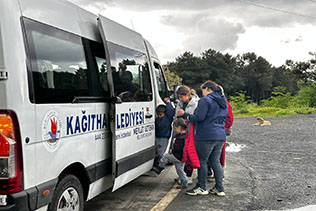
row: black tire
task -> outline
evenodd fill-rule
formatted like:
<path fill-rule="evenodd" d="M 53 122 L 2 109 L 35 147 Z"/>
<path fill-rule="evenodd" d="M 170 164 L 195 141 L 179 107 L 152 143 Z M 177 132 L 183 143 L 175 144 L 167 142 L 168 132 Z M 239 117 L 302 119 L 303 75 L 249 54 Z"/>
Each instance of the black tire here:
<path fill-rule="evenodd" d="M 56 211 L 60 209 L 64 208 L 68 206 L 70 211 L 71 210 L 82 211 L 84 210 L 84 195 L 82 186 L 79 180 L 76 176 L 72 175 L 65 175 L 65 176 L 61 178 L 56 187 L 53 196 L 52 201 L 49 205 L 48 207 L 48 211 Z M 70 197 L 65 197 L 65 196 L 69 196 Z M 66 198 L 68 198 L 68 202 L 67 200 Z"/>

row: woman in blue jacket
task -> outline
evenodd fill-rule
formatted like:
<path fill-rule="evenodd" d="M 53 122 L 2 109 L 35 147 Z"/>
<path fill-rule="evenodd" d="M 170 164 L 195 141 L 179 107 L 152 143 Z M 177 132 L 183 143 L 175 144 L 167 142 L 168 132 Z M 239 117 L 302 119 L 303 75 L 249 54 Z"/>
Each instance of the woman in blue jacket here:
<path fill-rule="evenodd" d="M 228 109 L 226 99 L 221 93 L 219 85 L 212 81 L 209 80 L 201 85 L 202 92 L 204 97 L 199 100 L 198 105 L 193 115 L 188 114 L 183 111 L 178 112 L 181 114 L 191 122 L 197 122 L 195 138 L 196 148 L 201 167 L 198 170 L 198 184 L 192 189 L 185 192 L 189 195 L 206 195 L 209 193 L 206 189 L 207 167 L 207 161 L 209 157 L 214 168 L 215 183 L 216 181 L 215 187 L 210 190 L 211 193 L 220 196 L 225 196 L 224 189 L 222 183 L 223 174 L 221 164 L 220 166 L 219 160 L 224 141 L 226 138 L 225 128 L 224 127 Z"/>

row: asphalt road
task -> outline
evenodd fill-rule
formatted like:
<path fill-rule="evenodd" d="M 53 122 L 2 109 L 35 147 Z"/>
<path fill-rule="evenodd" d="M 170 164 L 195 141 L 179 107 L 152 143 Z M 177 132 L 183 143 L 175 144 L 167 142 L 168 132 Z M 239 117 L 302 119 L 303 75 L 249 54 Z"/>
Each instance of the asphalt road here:
<path fill-rule="evenodd" d="M 228 139 L 230 145 L 227 149 L 224 186 L 226 197 L 222 198 L 213 195 L 201 196 L 188 196 L 183 191 L 173 195 L 170 202 L 163 207 L 155 210 L 163 209 L 171 211 L 178 210 L 287 210 L 316 204 L 316 167 L 315 163 L 316 157 L 316 115 L 299 115 L 291 117 L 264 118 L 271 121 L 272 125 L 261 127 L 252 125 L 256 122 L 255 118 L 237 118 L 234 122 L 232 135 Z M 97 211 L 110 210 L 151 210 L 174 187 L 173 179 L 176 175 L 172 165 L 159 176 L 143 176 L 113 193 L 106 192 L 87 203 L 85 210 Z M 208 183 L 208 188 L 212 187 L 214 183 Z"/>

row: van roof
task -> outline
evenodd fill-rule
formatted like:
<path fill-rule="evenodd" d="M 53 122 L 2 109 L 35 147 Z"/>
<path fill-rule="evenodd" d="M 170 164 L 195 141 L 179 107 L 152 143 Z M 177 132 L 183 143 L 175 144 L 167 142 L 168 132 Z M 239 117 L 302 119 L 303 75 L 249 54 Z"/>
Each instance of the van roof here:
<path fill-rule="evenodd" d="M 22 16 L 35 20 L 78 35 L 98 41 L 102 41 L 101 40 L 97 24 L 97 20 L 98 16 L 72 3 L 65 0 L 19 0 Z"/>
<path fill-rule="evenodd" d="M 103 28 L 107 41 L 125 46 L 132 49 L 136 49 L 142 52 L 145 52 L 144 40 L 141 34 L 116 22 L 102 16 L 98 16 L 66 0 L 18 0 L 20 3 L 21 12 L 22 16 L 35 20 L 40 22 L 78 35 L 96 41 L 102 42 L 98 24 L 98 18 L 101 18 L 106 25 Z M 146 40 L 147 45 L 151 55 L 157 59 L 159 58 L 150 43 Z M 126 39 L 127 36 L 130 39 Z"/>

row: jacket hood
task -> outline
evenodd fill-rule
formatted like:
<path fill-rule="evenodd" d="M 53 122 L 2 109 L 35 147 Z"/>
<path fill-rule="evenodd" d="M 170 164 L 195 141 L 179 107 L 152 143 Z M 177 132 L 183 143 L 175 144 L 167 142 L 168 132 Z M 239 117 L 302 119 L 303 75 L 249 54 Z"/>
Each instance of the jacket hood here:
<path fill-rule="evenodd" d="M 221 108 L 225 109 L 227 108 L 227 104 L 225 96 L 222 95 L 218 92 L 213 92 L 213 93 L 206 95 L 209 97 L 214 100 L 214 101 L 218 103 L 218 104 Z"/>
<path fill-rule="evenodd" d="M 193 95 L 195 96 L 192 96 L 190 102 L 189 100 L 188 105 L 197 105 L 198 101 L 199 101 L 199 97 L 197 95 Z"/>

